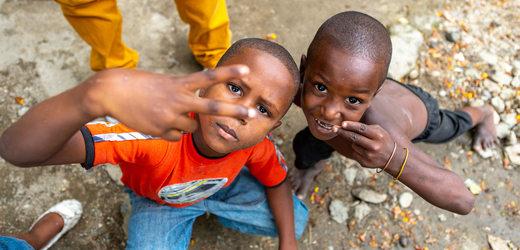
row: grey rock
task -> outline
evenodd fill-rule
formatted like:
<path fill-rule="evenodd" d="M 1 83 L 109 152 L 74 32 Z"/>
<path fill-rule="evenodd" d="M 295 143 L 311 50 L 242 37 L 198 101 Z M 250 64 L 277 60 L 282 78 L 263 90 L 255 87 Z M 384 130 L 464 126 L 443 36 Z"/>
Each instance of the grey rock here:
<path fill-rule="evenodd" d="M 105 164 L 104 168 L 110 177 L 117 185 L 124 186 L 124 185 L 121 181 L 122 173 L 120 168 L 118 165 L 106 164 Z"/>
<path fill-rule="evenodd" d="M 392 54 L 394 58 L 399 58 L 399 60 L 392 60 L 389 69 L 389 76 L 395 79 L 399 79 L 402 78 L 415 68 L 416 62 L 419 56 L 419 50 L 423 43 L 423 37 L 421 33 L 411 25 L 405 24 L 397 24 L 390 27 L 390 31 L 392 44 Z"/>
<path fill-rule="evenodd" d="M 497 71 L 496 73 L 491 76 L 492 80 L 493 80 L 502 86 L 509 86 L 513 79 L 513 77 L 501 71 Z"/>
<path fill-rule="evenodd" d="M 409 192 L 403 192 L 399 198 L 399 203 L 402 208 L 408 208 L 411 204 L 413 200 L 413 195 Z"/>
<path fill-rule="evenodd" d="M 421 213 L 422 212 L 418 209 L 414 209 L 413 212 L 415 215 L 420 215 Z"/>
<path fill-rule="evenodd" d="M 485 102 L 484 101 L 480 99 L 475 99 L 477 100 L 473 100 L 470 104 L 471 107 L 481 107 L 485 105 Z"/>
<path fill-rule="evenodd" d="M 455 42 L 459 40 L 460 38 L 460 34 L 454 31 L 450 31 L 446 32 L 446 36 L 445 34 L 447 40 L 451 42 Z"/>
<path fill-rule="evenodd" d="M 348 218 L 348 208 L 346 208 L 343 202 L 337 199 L 336 199 L 331 202 L 331 203 L 329 207 L 329 210 L 333 220 L 340 224 L 345 222 Z"/>
<path fill-rule="evenodd" d="M 482 82 L 482 86 L 486 89 L 492 93 L 500 93 L 501 89 L 501 87 L 496 83 L 490 80 L 486 79 Z"/>
<path fill-rule="evenodd" d="M 491 157 L 496 154 L 495 153 L 494 150 L 490 149 L 486 150 L 481 149 L 483 150 L 478 151 L 479 155 L 483 158 L 485 159 Z"/>
<path fill-rule="evenodd" d="M 517 121 L 516 118 L 517 114 L 514 112 L 508 114 L 504 113 L 500 115 L 501 121 L 509 125 L 509 128 L 511 128 L 516 125 Z"/>
<path fill-rule="evenodd" d="M 376 203 L 381 203 L 385 201 L 387 197 L 387 194 L 382 194 L 366 188 L 357 188 L 353 190 L 352 189 L 352 194 L 356 197 L 366 202 L 373 203 L 378 204 Z"/>
<path fill-rule="evenodd" d="M 486 51 L 481 51 L 479 54 L 480 58 L 485 62 L 490 64 L 493 65 L 497 64 L 498 60 L 498 56 L 496 54 Z"/>
<path fill-rule="evenodd" d="M 422 33 L 427 34 L 431 34 L 434 28 L 438 28 L 441 22 L 442 21 L 440 17 L 436 15 L 416 15 L 411 21 L 413 25 L 419 29 Z"/>
<path fill-rule="evenodd" d="M 480 247 L 476 244 L 474 240 L 463 240 L 461 246 L 461 250 L 480 250 Z"/>
<path fill-rule="evenodd" d="M 509 240 L 505 240 L 497 236 L 492 235 L 488 234 L 487 237 L 488 242 L 492 249 L 495 250 L 502 250 L 519 249 Z"/>
<path fill-rule="evenodd" d="M 490 91 L 486 90 L 485 89 L 482 93 L 481 99 L 487 101 L 485 100 L 489 100 L 492 96 Z"/>
<path fill-rule="evenodd" d="M 501 113 L 503 112 L 505 108 L 505 104 L 503 100 L 499 97 L 498 96 L 491 99 L 491 104 L 494 108 L 496 112 Z"/>
<path fill-rule="evenodd" d="M 514 131 L 513 132 L 512 130 L 506 139 L 506 145 L 508 146 L 512 146 L 516 145 L 518 141 Z"/>
<path fill-rule="evenodd" d="M 500 123 L 500 117 L 497 111 L 495 110 L 493 110 L 493 112 L 494 124 L 496 125 Z"/>
<path fill-rule="evenodd" d="M 516 165 L 520 165 L 520 144 L 517 144 L 517 145 L 505 147 L 505 151 L 509 159 L 512 163 Z"/>
<path fill-rule="evenodd" d="M 445 97 L 447 94 L 445 90 L 440 90 L 438 94 L 440 95 L 438 96 L 442 98 Z"/>
<path fill-rule="evenodd" d="M 477 70 L 473 68 L 467 68 L 466 70 L 465 68 L 464 75 L 468 77 L 469 77 L 474 80 L 475 79 L 480 79 L 481 75 L 481 73 Z"/>
<path fill-rule="evenodd" d="M 30 108 L 28 107 L 23 107 L 21 108 L 17 111 L 17 112 L 20 117 L 24 115 Z"/>
<path fill-rule="evenodd" d="M 440 214 L 436 217 L 438 217 L 439 221 L 443 222 L 447 220 L 447 218 L 444 214 Z"/>
<path fill-rule="evenodd" d="M 512 73 L 513 67 L 513 66 L 509 64 L 504 61 L 499 61 L 498 63 L 498 67 L 495 68 L 495 70 L 502 70 L 507 73 L 509 74 Z"/>
<path fill-rule="evenodd" d="M 371 212 L 371 208 L 365 203 L 360 203 L 359 205 L 355 206 L 354 216 L 358 222 L 359 222 Z"/>
<path fill-rule="evenodd" d="M 358 169 L 352 167 L 350 168 L 346 168 L 343 172 L 343 173 L 348 185 L 351 186 L 354 184 L 354 181 L 356 177 Z"/>
<path fill-rule="evenodd" d="M 415 68 L 407 75 L 412 79 L 417 79 L 419 76 L 419 70 L 416 68 Z"/>
<path fill-rule="evenodd" d="M 512 63 L 513 68 L 512 73 L 515 76 L 520 76 L 520 61 L 518 60 L 514 60 Z"/>
<path fill-rule="evenodd" d="M 497 137 L 501 139 L 502 139 L 506 138 L 509 134 L 510 126 L 508 124 L 501 122 L 500 123 L 496 125 Z"/>
<path fill-rule="evenodd" d="M 520 78 L 517 74 L 517 76 L 515 76 L 511 82 L 511 86 L 515 87 L 516 88 L 520 87 Z"/>

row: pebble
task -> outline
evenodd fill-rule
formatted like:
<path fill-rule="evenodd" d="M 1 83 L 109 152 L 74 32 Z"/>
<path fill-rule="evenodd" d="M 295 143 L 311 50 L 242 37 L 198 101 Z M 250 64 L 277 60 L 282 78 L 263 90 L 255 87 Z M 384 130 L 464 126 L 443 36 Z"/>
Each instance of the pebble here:
<path fill-rule="evenodd" d="M 409 244 L 409 239 L 406 237 L 401 236 L 399 240 L 400 245 L 404 248 L 406 248 Z"/>
<path fill-rule="evenodd" d="M 497 110 L 493 110 L 494 122 L 495 125 L 499 124 L 500 120 L 500 115 L 495 111 Z"/>
<path fill-rule="evenodd" d="M 421 213 L 422 212 L 418 209 L 414 209 L 413 211 L 415 215 L 420 215 Z"/>
<path fill-rule="evenodd" d="M 464 71 L 464 75 L 471 78 L 472 79 L 480 79 L 481 75 L 480 72 L 473 68 L 469 68 Z"/>
<path fill-rule="evenodd" d="M 495 250 L 500 250 L 519 249 L 509 240 L 505 240 L 497 236 L 492 235 L 488 234 L 487 237 L 488 242 L 492 249 Z"/>
<path fill-rule="evenodd" d="M 485 105 L 485 102 L 484 101 L 480 99 L 477 99 L 473 101 L 470 104 L 471 107 L 481 107 Z"/>
<path fill-rule="evenodd" d="M 365 203 L 363 202 L 356 206 L 355 207 L 354 216 L 358 222 L 359 222 L 371 212 L 371 208 Z"/>
<path fill-rule="evenodd" d="M 23 107 L 19 109 L 18 112 L 17 112 L 20 117 L 24 115 L 29 109 L 29 107 Z"/>
<path fill-rule="evenodd" d="M 440 214 L 436 217 L 438 217 L 439 221 L 443 222 L 447 220 L 447 218 L 444 214 Z"/>
<path fill-rule="evenodd" d="M 490 64 L 493 65 L 497 64 L 498 60 L 498 56 L 496 54 L 488 52 L 489 51 L 483 51 L 479 53 L 479 57 L 485 62 Z"/>
<path fill-rule="evenodd" d="M 476 195 L 481 193 L 482 191 L 481 187 L 474 181 L 473 180 L 468 178 L 464 182 L 466 186 L 470 191 L 472 194 Z"/>
<path fill-rule="evenodd" d="M 511 83 L 511 87 L 512 86 L 516 88 L 520 87 L 520 78 L 519 76 L 515 76 L 512 81 Z"/>
<path fill-rule="evenodd" d="M 440 90 L 438 94 L 440 95 L 438 96 L 442 98 L 445 97 L 447 94 L 445 90 Z"/>
<path fill-rule="evenodd" d="M 509 75 L 504 73 L 501 71 L 497 71 L 493 76 L 492 74 L 492 79 L 500 85 L 503 86 L 509 86 L 513 78 Z"/>
<path fill-rule="evenodd" d="M 518 115 L 514 112 L 508 114 L 506 113 L 502 113 L 504 114 L 500 115 L 501 121 L 509 125 L 509 129 L 516 125 L 517 121 L 516 116 Z"/>
<path fill-rule="evenodd" d="M 400 204 L 402 208 L 408 208 L 411 204 L 413 200 L 413 195 L 409 192 L 403 192 L 400 197 L 399 200 L 399 204 Z"/>
<path fill-rule="evenodd" d="M 481 99 L 483 100 L 487 100 L 491 99 L 492 96 L 490 91 L 486 90 L 485 89 L 482 93 L 482 95 Z"/>
<path fill-rule="evenodd" d="M 354 181 L 356 177 L 358 169 L 354 168 L 350 167 L 352 168 L 346 168 L 343 172 L 343 173 L 348 185 L 351 186 L 354 184 Z"/>
<path fill-rule="evenodd" d="M 415 68 L 407 75 L 412 79 L 417 79 L 419 76 L 419 70 L 416 68 Z"/>
<path fill-rule="evenodd" d="M 499 97 L 493 97 L 491 100 L 491 104 L 494 108 L 496 112 L 501 113 L 503 112 L 505 108 L 505 104 L 503 100 Z"/>
<path fill-rule="evenodd" d="M 352 194 L 356 197 L 366 202 L 377 204 L 385 201 L 387 197 L 387 194 L 382 194 L 366 188 L 357 188 L 352 190 Z"/>
<path fill-rule="evenodd" d="M 331 203 L 329 207 L 330 213 L 333 220 L 340 224 L 345 222 L 348 218 L 348 208 L 346 208 L 344 204 L 341 200 L 336 199 L 331 202 Z"/>
<path fill-rule="evenodd" d="M 482 82 L 482 86 L 486 89 L 492 93 L 500 93 L 501 89 L 501 87 L 496 83 L 490 80 L 486 79 Z"/>
<path fill-rule="evenodd" d="M 500 93 L 500 98 L 502 98 L 504 100 L 510 100 L 514 98 L 515 98 L 516 94 L 516 90 L 511 89 L 507 88 L 508 89 L 503 89 Z"/>
<path fill-rule="evenodd" d="M 478 151 L 479 155 L 483 158 L 485 159 L 493 156 L 494 155 L 494 151 L 491 149 L 487 149 L 489 150 L 482 150 Z"/>
<path fill-rule="evenodd" d="M 517 145 L 505 147 L 505 151 L 511 163 L 515 164 L 516 165 L 520 165 L 520 144 L 517 144 Z"/>
<path fill-rule="evenodd" d="M 104 169 L 115 183 L 120 186 L 124 186 L 124 185 L 121 181 L 122 173 L 120 168 L 118 165 L 106 164 L 105 163 Z"/>
<path fill-rule="evenodd" d="M 506 138 L 509 134 L 509 130 L 510 128 L 508 124 L 501 122 L 500 123 L 496 125 L 496 129 L 497 135 L 498 138 L 502 139 Z"/>
<path fill-rule="evenodd" d="M 506 139 L 506 145 L 508 146 L 512 146 L 516 145 L 518 141 L 514 131 L 510 131 L 510 133 L 509 135 Z"/>
<path fill-rule="evenodd" d="M 512 69 L 512 74 L 515 76 L 520 76 L 520 61 L 518 60 L 516 60 L 512 62 L 513 70 Z"/>

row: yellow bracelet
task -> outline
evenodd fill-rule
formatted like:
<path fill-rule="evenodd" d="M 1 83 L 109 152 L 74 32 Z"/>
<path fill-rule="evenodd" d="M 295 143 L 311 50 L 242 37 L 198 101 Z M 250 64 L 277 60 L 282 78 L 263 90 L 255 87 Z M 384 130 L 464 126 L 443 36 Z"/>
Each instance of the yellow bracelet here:
<path fill-rule="evenodd" d="M 406 148 L 402 148 L 406 150 L 406 154 L 403 164 L 397 177 L 394 178 L 394 180 L 398 180 L 398 179 L 400 176 L 403 170 L 407 160 L 409 154 L 409 150 Z"/>

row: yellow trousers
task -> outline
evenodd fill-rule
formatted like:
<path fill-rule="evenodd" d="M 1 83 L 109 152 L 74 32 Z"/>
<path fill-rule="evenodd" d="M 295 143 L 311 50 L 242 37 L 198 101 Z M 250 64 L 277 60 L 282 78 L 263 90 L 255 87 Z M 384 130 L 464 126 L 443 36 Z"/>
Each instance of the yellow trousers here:
<path fill-rule="evenodd" d="M 138 53 L 125 45 L 122 40 L 122 16 L 117 6 L 116 0 L 54 0 L 60 4 L 65 17 L 82 39 L 92 47 L 90 59 L 90 65 L 92 70 L 97 72 L 107 68 L 118 67 L 135 69 L 139 58 Z M 207 68 L 214 68 L 220 58 L 231 45 L 231 32 L 229 28 L 229 20 L 225 0 L 175 0 L 179 15 L 184 22 L 190 25 L 188 44 L 196 59 L 201 65 Z"/>

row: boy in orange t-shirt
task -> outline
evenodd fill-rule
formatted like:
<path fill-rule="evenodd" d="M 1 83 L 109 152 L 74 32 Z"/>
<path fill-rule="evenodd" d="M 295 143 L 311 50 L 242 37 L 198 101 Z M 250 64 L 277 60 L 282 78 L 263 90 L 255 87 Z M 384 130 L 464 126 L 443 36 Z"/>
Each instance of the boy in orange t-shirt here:
<path fill-rule="evenodd" d="M 131 199 L 132 209 L 129 224 L 128 249 L 186 249 L 190 239 L 192 225 L 196 217 L 208 212 L 216 214 L 222 224 L 245 233 L 280 237 L 280 249 L 296 249 L 296 238 L 303 233 L 308 213 L 305 204 L 292 195 L 284 161 L 268 133 L 281 124 L 280 120 L 289 108 L 297 91 L 299 80 L 298 70 L 289 53 L 280 45 L 261 39 L 244 39 L 235 43 L 221 59 L 217 69 L 208 71 L 201 81 L 189 83 L 191 79 L 176 78 L 139 71 L 122 69 L 107 70 L 99 73 L 72 89 L 40 103 L 27 112 L 19 121 L 6 130 L 0 139 L 0 155 L 13 164 L 20 166 L 36 166 L 75 163 L 81 163 L 85 169 L 104 163 L 119 164 L 123 173 L 122 180 Z M 111 115 L 122 123 L 116 124 L 96 122 L 83 125 L 95 118 Z M 193 91 L 202 87 L 199 98 L 193 97 Z M 231 68 L 226 65 L 245 64 L 251 72 L 245 67 Z M 210 86 L 202 86 L 204 81 L 219 82 Z M 118 96 L 114 98 L 103 98 L 105 93 Z M 223 76 L 224 69 L 229 69 L 228 74 Z"/>

